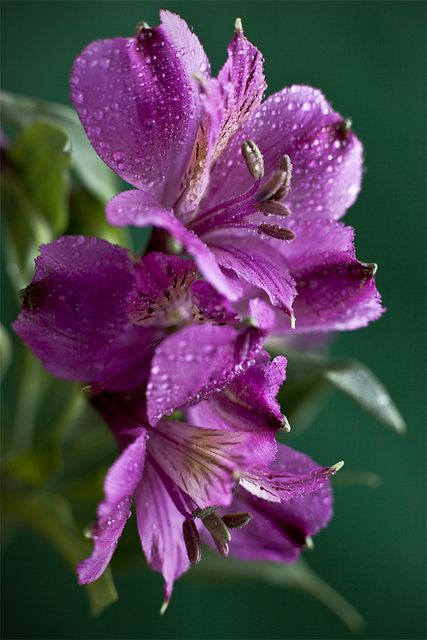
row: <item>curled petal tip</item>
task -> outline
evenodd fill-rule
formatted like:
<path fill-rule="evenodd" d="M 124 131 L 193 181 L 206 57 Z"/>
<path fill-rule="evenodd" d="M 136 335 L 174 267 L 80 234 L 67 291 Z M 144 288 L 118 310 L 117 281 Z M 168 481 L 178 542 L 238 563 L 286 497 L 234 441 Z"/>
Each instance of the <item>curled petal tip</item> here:
<path fill-rule="evenodd" d="M 329 469 L 330 471 L 333 475 L 339 471 L 344 465 L 344 461 L 340 461 L 330 467 Z"/>
<path fill-rule="evenodd" d="M 169 599 L 165 599 L 162 604 L 159 612 L 162 617 L 165 613 L 169 605 L 170 599 L 168 598 Z"/>
<path fill-rule="evenodd" d="M 291 432 L 291 427 L 289 423 L 289 422 L 285 416 L 283 416 L 282 421 L 282 430 L 288 433 Z"/>
<path fill-rule="evenodd" d="M 236 33 L 237 32 L 243 32 L 243 29 L 242 22 L 241 18 L 237 17 L 234 24 Z"/>
<path fill-rule="evenodd" d="M 290 317 L 291 328 L 295 330 L 296 326 L 296 319 L 295 315 L 292 314 Z"/>
<path fill-rule="evenodd" d="M 305 545 L 307 549 L 311 551 L 312 550 L 314 549 L 314 543 L 311 537 L 309 536 L 308 535 L 305 539 Z"/>
<path fill-rule="evenodd" d="M 378 269 L 378 265 L 375 263 L 362 263 L 364 269 L 368 275 L 374 276 L 377 272 Z"/>

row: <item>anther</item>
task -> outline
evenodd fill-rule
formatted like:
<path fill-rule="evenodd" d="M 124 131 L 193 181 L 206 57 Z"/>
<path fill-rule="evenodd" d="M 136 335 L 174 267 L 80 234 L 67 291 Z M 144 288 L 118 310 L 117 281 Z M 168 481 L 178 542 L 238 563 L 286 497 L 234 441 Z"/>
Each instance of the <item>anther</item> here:
<path fill-rule="evenodd" d="M 258 226 L 258 233 L 266 235 L 279 240 L 283 240 L 290 241 L 294 240 L 296 236 L 294 232 L 290 229 L 281 227 L 277 225 L 263 223 Z"/>
<path fill-rule="evenodd" d="M 197 564 L 201 559 L 200 537 L 195 523 L 192 518 L 187 518 L 183 523 L 183 535 L 186 548 L 188 558 L 191 564 Z"/>
<path fill-rule="evenodd" d="M 234 513 L 223 515 L 222 519 L 224 523 L 228 528 L 232 528 L 239 529 L 244 527 L 250 522 L 252 518 L 252 514 L 248 512 L 242 512 L 240 513 Z"/>
<path fill-rule="evenodd" d="M 279 202 L 273 201 L 268 201 L 264 202 L 260 202 L 257 206 L 257 209 L 267 216 L 270 215 L 274 215 L 282 217 L 286 217 L 290 214 L 290 210 L 283 204 Z"/>
<path fill-rule="evenodd" d="M 255 180 L 259 180 L 263 178 L 264 174 L 264 161 L 261 152 L 255 142 L 251 140 L 247 140 L 242 143 L 241 147 L 241 151 L 249 171 L 251 175 Z"/>
<path fill-rule="evenodd" d="M 272 199 L 276 199 L 275 196 L 278 190 L 281 189 L 285 182 L 286 178 L 286 172 L 279 169 L 272 177 L 258 192 L 256 198 L 258 202 L 268 201 Z"/>
<path fill-rule="evenodd" d="M 202 522 L 206 529 L 208 530 L 212 537 L 217 549 L 222 556 L 227 556 L 229 551 L 229 546 L 228 544 L 231 539 L 230 533 L 227 527 L 221 518 L 213 511 L 201 517 Z"/>
<path fill-rule="evenodd" d="M 289 193 L 291 188 L 292 172 L 292 163 L 290 158 L 288 155 L 284 155 L 280 160 L 279 164 L 280 170 L 286 174 L 285 179 L 283 184 L 277 191 L 274 196 L 274 200 L 279 200 L 286 197 Z"/>
<path fill-rule="evenodd" d="M 242 22 L 241 18 L 237 17 L 235 21 L 234 27 L 236 32 L 243 32 L 243 29 Z"/>

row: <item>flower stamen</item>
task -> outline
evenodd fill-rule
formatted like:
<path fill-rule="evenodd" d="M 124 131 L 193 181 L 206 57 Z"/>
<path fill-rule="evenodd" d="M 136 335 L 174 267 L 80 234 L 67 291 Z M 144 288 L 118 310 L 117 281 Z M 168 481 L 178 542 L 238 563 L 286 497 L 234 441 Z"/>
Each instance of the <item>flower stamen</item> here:
<path fill-rule="evenodd" d="M 242 143 L 241 147 L 241 151 L 244 159 L 246 163 L 248 169 L 251 175 L 255 180 L 261 180 L 264 176 L 264 160 L 261 152 L 255 142 L 251 140 L 247 140 Z"/>
<path fill-rule="evenodd" d="M 271 224 L 263 223 L 258 226 L 258 234 L 264 234 L 275 239 L 282 240 L 291 241 L 295 239 L 296 235 L 292 230 L 287 228 L 283 228 L 277 225 Z"/>

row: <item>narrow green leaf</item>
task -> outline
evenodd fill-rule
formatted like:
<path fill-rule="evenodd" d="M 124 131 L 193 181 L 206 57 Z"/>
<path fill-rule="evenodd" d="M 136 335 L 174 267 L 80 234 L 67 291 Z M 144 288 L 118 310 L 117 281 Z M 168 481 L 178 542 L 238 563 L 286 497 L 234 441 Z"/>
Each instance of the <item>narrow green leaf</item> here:
<path fill-rule="evenodd" d="M 35 123 L 21 132 L 8 151 L 8 155 L 13 166 L 19 177 L 21 185 L 30 202 L 37 210 L 39 217 L 45 221 L 48 228 L 52 230 L 52 236 L 59 234 L 64 231 L 68 223 L 68 171 L 70 160 L 67 149 L 69 142 L 67 135 L 61 130 L 46 123 Z"/>
<path fill-rule="evenodd" d="M 4 171 L 1 177 L 1 205 L 4 236 L 4 243 L 6 266 L 14 287 L 20 289 L 27 285 L 32 275 L 34 268 L 34 258 L 37 254 L 39 245 L 51 240 L 51 232 L 45 221 L 40 217 L 37 210 L 24 191 L 17 177 L 8 172 Z"/>
<path fill-rule="evenodd" d="M 105 209 L 105 203 L 82 186 L 78 185 L 74 185 L 71 192 L 70 203 L 70 226 L 66 233 L 73 234 L 79 234 L 87 236 L 93 236 L 102 238 L 114 244 L 118 244 L 127 248 L 132 249 L 132 240 L 128 229 L 112 226 L 107 223 Z"/>
<path fill-rule="evenodd" d="M 321 406 L 325 395 L 325 384 L 341 391 L 378 420 L 398 433 L 405 433 L 406 427 L 403 419 L 384 386 L 373 373 L 364 365 L 354 360 L 338 360 L 321 354 L 296 352 L 287 352 L 288 364 L 286 384 L 282 388 L 280 397 L 285 413 L 289 407 L 290 420 L 296 420 L 298 424 L 302 413 L 306 424 L 308 418 L 313 418 Z"/>
<path fill-rule="evenodd" d="M 63 556 L 74 570 L 78 562 L 90 554 L 91 546 L 79 531 L 75 523 L 70 505 L 67 500 L 59 495 L 40 491 L 27 494 L 19 500 L 14 500 L 6 511 L 8 516 L 30 527 L 48 539 Z M 118 597 L 109 569 L 97 581 L 85 587 L 89 600 L 91 613 L 97 615 L 114 602 Z"/>
<path fill-rule="evenodd" d="M 382 483 L 381 477 L 376 473 L 369 471 L 343 471 L 333 477 L 333 482 L 334 486 L 342 487 L 355 486 L 365 486 L 374 489 L 376 489 L 380 487 Z"/>
<path fill-rule="evenodd" d="M 316 599 L 329 609 L 354 633 L 359 632 L 364 628 L 365 624 L 363 619 L 356 609 L 342 596 L 323 580 L 301 559 L 296 564 L 286 564 L 266 562 L 243 562 L 230 558 L 224 559 L 204 551 L 202 562 L 191 570 L 190 576 L 197 579 L 237 581 L 258 580 L 282 588 L 288 588 L 301 590 Z"/>
<path fill-rule="evenodd" d="M 7 331 L 1 323 L 0 325 L 0 380 L 4 377 L 7 371 L 11 361 L 12 353 L 12 349 L 10 337 Z"/>
<path fill-rule="evenodd" d="M 5 124 L 20 129 L 24 128 L 35 122 L 47 122 L 64 130 L 70 138 L 71 144 L 71 158 L 73 166 L 81 181 L 92 193 L 99 197 L 105 202 L 115 195 L 119 189 L 119 182 L 116 176 L 101 160 L 91 146 L 74 110 L 69 106 L 38 100 L 34 98 L 18 95 L 8 92 L 2 92 L 0 96 L 0 103 Z"/>
<path fill-rule="evenodd" d="M 338 389 L 347 395 L 378 420 L 398 433 L 405 433 L 406 429 L 405 423 L 400 413 L 383 385 L 373 373 L 364 365 L 356 361 L 347 361 L 349 362 L 338 363 L 323 373 L 325 379 Z"/>

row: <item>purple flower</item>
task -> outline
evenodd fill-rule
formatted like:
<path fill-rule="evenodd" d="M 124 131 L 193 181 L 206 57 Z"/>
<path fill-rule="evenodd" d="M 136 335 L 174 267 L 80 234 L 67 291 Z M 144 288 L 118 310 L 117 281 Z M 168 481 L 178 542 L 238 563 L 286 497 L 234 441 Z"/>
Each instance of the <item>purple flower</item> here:
<path fill-rule="evenodd" d="M 272 360 L 262 348 L 264 332 L 255 328 L 239 328 L 231 306 L 206 283 L 197 280 L 193 261 L 157 253 L 135 260 L 123 249 L 96 238 L 64 237 L 41 248 L 33 281 L 22 293 L 23 309 L 13 327 L 55 376 L 90 383 L 93 403 L 113 431 L 122 453 L 108 473 L 104 485 L 105 499 L 99 504 L 92 556 L 79 565 L 80 583 L 94 582 L 107 567 L 130 513 L 131 501 L 135 501 L 139 534 L 149 565 L 165 577 L 165 604 L 169 601 L 174 580 L 200 558 L 200 535 L 208 537 L 222 555 L 229 553 L 230 529 L 242 527 L 254 516 L 250 532 L 236 534 L 240 541 L 232 552 L 247 557 L 294 561 L 308 538 L 330 521 L 332 500 L 328 479 L 337 467 L 319 467 L 304 456 L 276 444 L 275 431 L 289 428 L 275 397 L 285 376 L 286 359 L 282 355 Z M 267 522 L 271 539 L 267 542 L 260 532 Z"/>
<path fill-rule="evenodd" d="M 238 320 L 229 302 L 217 293 L 208 283 L 196 280 L 197 272 L 193 261 L 153 252 L 142 259 L 132 258 L 126 250 L 100 239 L 77 236 L 64 236 L 50 244 L 41 246 L 33 281 L 21 294 L 22 310 L 14 326 L 16 332 L 42 361 L 48 371 L 57 377 L 89 383 L 95 391 L 107 390 L 125 392 L 136 388 L 147 381 L 150 361 L 155 346 L 166 335 L 165 330 L 168 326 L 196 322 L 236 325 Z"/>
<path fill-rule="evenodd" d="M 132 499 L 134 500 L 139 534 L 144 553 L 150 566 L 165 577 L 164 610 L 170 599 L 174 580 L 201 559 L 200 539 L 215 547 L 222 555 L 232 554 L 245 559 L 260 559 L 290 562 L 295 561 L 312 536 L 328 523 L 332 515 L 332 495 L 328 479 L 341 466 L 320 467 L 306 456 L 280 444 L 277 452 L 274 436 L 275 429 L 284 423 L 274 395 L 284 376 L 285 358 L 279 357 L 269 363 L 261 364 L 262 360 L 239 375 L 235 374 L 232 382 L 224 388 L 224 378 L 219 377 L 216 387 L 208 390 L 203 381 L 193 377 L 193 392 L 187 394 L 186 404 L 191 405 L 201 396 L 206 398 L 186 413 L 182 396 L 177 401 L 189 420 L 197 416 L 198 408 L 205 405 L 201 412 L 204 422 L 186 422 L 160 418 L 155 427 L 148 425 L 144 401 L 115 394 L 100 394 L 94 398 L 94 403 L 114 433 L 122 452 L 107 474 L 104 485 L 104 499 L 98 507 L 97 521 L 92 533 L 94 547 L 92 555 L 78 566 L 79 581 L 83 584 L 96 580 L 108 565 L 130 513 Z M 152 370 L 159 368 L 159 375 L 169 367 L 160 367 L 161 358 L 152 364 Z M 230 529 L 242 529 L 237 534 L 232 545 Z M 179 333 L 173 339 L 180 340 Z M 210 417 L 206 412 L 210 405 Z"/>
<path fill-rule="evenodd" d="M 239 20 L 236 24 L 236 32 L 228 50 L 228 58 L 217 79 L 211 78 L 209 62 L 198 40 L 178 16 L 162 10 L 160 27 L 141 27 L 135 37 L 98 41 L 90 44 L 76 60 L 71 78 L 72 98 L 88 136 L 102 160 L 137 189 L 120 193 L 107 206 L 107 217 L 113 225 L 159 226 L 174 236 L 195 259 L 206 279 L 231 300 L 265 296 L 278 311 L 277 331 L 287 330 L 296 317 L 298 330 L 306 332 L 358 328 L 379 317 L 382 311 L 374 280 L 375 266 L 362 264 L 355 257 L 351 230 L 336 222 L 354 202 L 360 188 L 362 169 L 362 147 L 347 121 L 334 110 L 319 91 L 303 85 L 286 88 L 261 103 L 265 87 L 262 55 L 244 36 Z"/>

